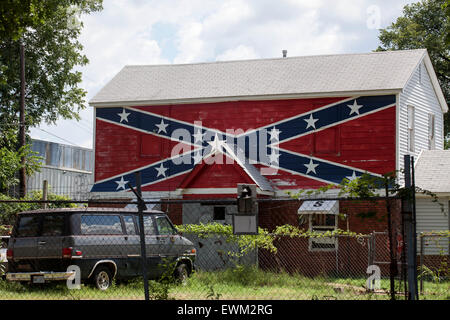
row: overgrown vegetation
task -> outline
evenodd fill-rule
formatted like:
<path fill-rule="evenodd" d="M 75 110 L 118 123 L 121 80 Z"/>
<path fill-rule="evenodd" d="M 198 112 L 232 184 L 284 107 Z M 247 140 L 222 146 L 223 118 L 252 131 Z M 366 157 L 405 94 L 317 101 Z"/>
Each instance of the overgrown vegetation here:
<path fill-rule="evenodd" d="M 0 235 L 8 233 L 11 229 L 11 227 L 14 223 L 17 213 L 24 211 L 40 209 L 42 208 L 42 203 L 6 202 L 0 202 Z M 34 191 L 27 194 L 24 198 L 18 199 L 2 194 L 0 194 L 0 200 L 27 200 L 25 201 L 42 200 L 43 195 L 41 191 Z M 66 201 L 71 199 L 67 196 L 59 195 L 50 192 L 47 196 L 47 200 L 58 201 Z M 76 204 L 68 203 L 49 203 L 46 208 L 62 208 L 66 207 L 70 208 L 76 207 Z"/>
<path fill-rule="evenodd" d="M 425 241 L 426 238 L 431 238 L 428 244 L 433 244 L 439 251 L 438 255 L 439 257 L 439 263 L 434 266 L 430 266 L 424 265 L 422 260 L 420 267 L 418 265 L 418 277 L 422 283 L 424 279 L 429 280 L 436 284 L 449 280 L 450 274 L 450 267 L 448 259 L 449 259 L 448 245 L 447 245 L 450 239 L 450 230 L 444 230 L 440 231 L 435 231 L 422 233 L 420 236 L 420 241 Z M 423 259 L 424 257 L 422 254 L 421 256 Z"/>
<path fill-rule="evenodd" d="M 389 285 L 388 279 L 381 279 L 381 288 L 378 292 L 372 293 L 365 290 L 366 278 L 343 278 L 319 277 L 311 278 L 296 274 L 291 274 L 284 272 L 271 272 L 260 270 L 253 266 L 240 266 L 224 270 L 206 271 L 199 271 L 193 274 L 184 285 L 173 283 L 166 285 L 157 281 L 149 281 L 150 298 L 158 300 L 173 299 L 192 299 L 203 300 L 232 299 L 247 300 L 256 299 L 309 300 L 313 299 L 328 300 L 346 300 L 389 299 L 388 291 Z M 83 284 L 80 290 L 69 290 L 64 283 L 51 283 L 41 286 L 13 283 L 0 280 L 0 298 L 5 299 L 72 299 L 76 300 L 81 299 L 144 299 L 143 281 L 139 279 L 123 283 L 117 283 L 106 291 L 100 291 L 89 285 Z M 449 282 L 434 283 L 426 281 L 427 291 L 425 295 L 421 295 L 421 299 L 450 299 L 448 290 Z M 401 299 L 403 295 L 399 294 L 397 298 Z"/>
<path fill-rule="evenodd" d="M 239 252 L 228 252 L 228 255 L 232 257 L 241 257 L 246 254 L 255 249 L 265 249 L 275 254 L 277 251 L 274 241 L 283 237 L 316 238 L 321 238 L 338 236 L 363 237 L 363 234 L 354 232 L 346 231 L 339 229 L 333 231 L 321 232 L 305 230 L 289 224 L 278 226 L 271 232 L 264 228 L 258 227 L 259 231 L 257 235 L 240 235 L 238 236 L 233 234 L 232 226 L 215 223 L 201 224 L 193 224 L 179 225 L 175 226 L 180 233 L 187 235 L 191 234 L 202 238 L 215 237 L 220 236 L 225 237 L 227 243 L 233 243 L 237 244 L 239 248 Z"/>

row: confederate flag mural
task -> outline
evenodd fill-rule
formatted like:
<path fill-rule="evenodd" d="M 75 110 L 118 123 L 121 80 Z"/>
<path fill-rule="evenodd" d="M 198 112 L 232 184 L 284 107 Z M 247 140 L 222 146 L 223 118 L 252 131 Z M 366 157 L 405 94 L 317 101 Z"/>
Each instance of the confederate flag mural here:
<path fill-rule="evenodd" d="M 395 170 L 396 156 L 396 95 L 350 97 L 229 102 L 127 107 L 96 107 L 95 183 L 91 192 L 118 192 L 129 191 L 128 183 L 135 185 L 135 171 L 142 171 L 142 191 L 169 191 L 193 189 L 218 190 L 225 188 L 236 188 L 237 183 L 256 183 L 261 190 L 272 192 L 294 189 L 313 189 L 331 183 L 338 184 L 345 178 L 353 179 L 366 172 L 372 175 L 378 175 Z"/>

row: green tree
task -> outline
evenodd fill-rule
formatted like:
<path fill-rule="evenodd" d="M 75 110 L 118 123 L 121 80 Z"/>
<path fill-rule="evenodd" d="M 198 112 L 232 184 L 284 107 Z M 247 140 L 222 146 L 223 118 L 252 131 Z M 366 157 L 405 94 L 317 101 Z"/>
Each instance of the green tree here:
<path fill-rule="evenodd" d="M 407 5 L 403 9 L 403 15 L 385 29 L 380 29 L 379 39 L 381 43 L 376 51 L 413 49 L 426 48 L 428 52 L 440 84 L 447 102 L 450 102 L 450 48 L 449 44 L 450 10 L 449 0 L 423 0 L 419 2 Z M 444 117 L 444 132 L 446 136 L 450 132 L 450 112 L 447 112 Z"/>
<path fill-rule="evenodd" d="M 449 47 L 450 45 L 450 25 L 449 21 L 447 21 L 446 28 L 446 34 L 447 32 L 446 39 L 446 43 Z M 443 6 L 443 10 L 444 10 L 447 17 L 449 17 L 450 15 L 450 0 L 446 0 L 445 4 Z"/>
<path fill-rule="evenodd" d="M 97 10 L 101 8 L 101 2 L 88 0 L 27 0 L 2 0 L 0 3 L 0 39 L 7 39 L 18 40 L 26 30 L 44 23 L 53 16 L 57 14 L 57 10 L 61 7 L 77 6 L 82 10 Z"/>
<path fill-rule="evenodd" d="M 54 124 L 58 118 L 71 119 L 79 119 L 78 111 L 84 107 L 86 91 L 79 87 L 82 80 L 81 73 L 74 68 L 88 64 L 88 59 L 82 52 L 83 47 L 77 40 L 81 32 L 83 24 L 77 17 L 83 13 L 88 13 L 101 9 L 102 0 L 68 0 L 60 1 L 52 0 L 46 1 L 28 0 L 26 9 L 22 9 L 22 0 L 2 0 L 0 17 L 6 22 L 11 21 L 12 27 L 0 28 L 0 64 L 2 68 L 0 72 L 0 116 L 2 120 L 2 129 L 18 127 L 19 96 L 20 84 L 19 68 L 20 64 L 19 53 L 20 40 L 25 44 L 26 66 L 26 121 L 27 127 L 37 125 L 43 121 Z"/>
<path fill-rule="evenodd" d="M 58 118 L 69 119 L 79 119 L 79 111 L 84 108 L 86 92 L 80 86 L 82 80 L 81 72 L 76 69 L 87 64 L 89 59 L 81 52 L 83 48 L 78 39 L 83 26 L 79 17 L 83 14 L 88 14 L 102 9 L 102 0 L 1 0 L 0 5 L 0 145 L 2 158 L 0 175 L 7 180 L 1 183 L 0 188 L 3 188 L 16 180 L 10 179 L 12 170 L 20 168 L 16 160 L 25 154 L 28 174 L 37 168 L 33 154 L 28 147 L 19 149 L 18 145 L 20 82 L 20 58 L 19 54 L 20 42 L 25 45 L 25 67 L 26 88 L 25 95 L 26 107 L 25 124 L 26 130 L 43 122 L 55 123 Z"/>
<path fill-rule="evenodd" d="M 17 151 L 14 151 L 6 147 L 0 148 L 0 191 L 7 191 L 8 188 L 18 183 L 18 178 L 17 180 L 16 174 L 18 170 L 24 167 L 27 175 L 30 175 L 35 172 L 39 170 L 40 166 L 39 159 L 34 152 L 30 150 L 30 145 L 26 145 L 22 147 Z M 23 165 L 21 159 L 24 156 L 26 160 L 25 165 Z"/>

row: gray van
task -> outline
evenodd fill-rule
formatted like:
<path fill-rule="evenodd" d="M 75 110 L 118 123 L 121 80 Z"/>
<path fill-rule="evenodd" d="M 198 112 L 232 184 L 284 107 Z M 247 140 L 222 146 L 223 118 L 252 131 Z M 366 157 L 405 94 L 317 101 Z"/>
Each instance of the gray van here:
<path fill-rule="evenodd" d="M 78 266 L 81 274 L 81 281 L 91 281 L 98 289 L 105 290 L 111 285 L 113 278 L 124 279 L 142 276 L 142 269 L 138 217 L 137 210 L 106 208 L 66 208 L 62 209 L 36 210 L 18 214 L 8 245 L 7 256 L 8 262 L 7 281 L 25 281 L 33 283 L 41 283 L 54 280 L 65 280 L 74 275 L 73 271 L 68 271 L 69 266 Z M 193 243 L 179 234 L 166 214 L 160 211 L 146 210 L 143 217 L 146 246 L 148 279 L 157 279 L 169 273 L 179 280 L 183 280 L 195 270 L 196 250 Z"/>

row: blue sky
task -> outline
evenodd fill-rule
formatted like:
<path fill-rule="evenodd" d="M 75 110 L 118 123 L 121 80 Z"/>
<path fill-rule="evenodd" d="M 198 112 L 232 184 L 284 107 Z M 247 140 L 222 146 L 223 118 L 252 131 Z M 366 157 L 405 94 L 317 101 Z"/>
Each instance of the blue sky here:
<path fill-rule="evenodd" d="M 33 138 L 92 148 L 93 140 L 93 110 L 87 103 L 124 65 L 185 63 L 281 57 L 283 48 L 288 50 L 288 56 L 367 52 L 374 50 L 378 45 L 378 28 L 385 28 L 401 15 L 403 6 L 418 1 L 397 0 L 233 0 L 209 1 L 205 0 L 104 0 L 104 11 L 81 17 L 84 27 L 80 40 L 90 63 L 81 69 L 83 76 L 82 87 L 87 90 L 86 108 L 80 112 L 81 121 L 69 120 L 59 120 L 56 125 L 49 126 L 44 124 L 30 130 Z"/>

